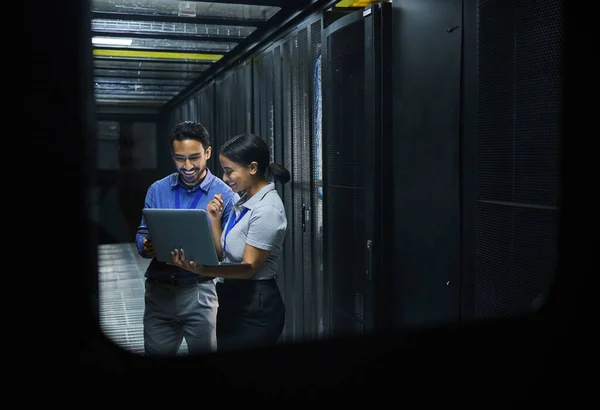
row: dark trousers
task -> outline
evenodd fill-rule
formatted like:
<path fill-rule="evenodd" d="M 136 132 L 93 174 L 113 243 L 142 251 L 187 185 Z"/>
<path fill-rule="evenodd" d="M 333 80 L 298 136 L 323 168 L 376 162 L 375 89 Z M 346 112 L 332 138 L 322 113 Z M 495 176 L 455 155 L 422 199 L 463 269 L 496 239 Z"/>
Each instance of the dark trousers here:
<path fill-rule="evenodd" d="M 285 307 L 275 279 L 270 280 L 227 280 L 217 283 L 217 290 L 219 305 L 217 316 L 217 351 L 237 350 L 276 344 L 282 333 L 285 321 Z"/>

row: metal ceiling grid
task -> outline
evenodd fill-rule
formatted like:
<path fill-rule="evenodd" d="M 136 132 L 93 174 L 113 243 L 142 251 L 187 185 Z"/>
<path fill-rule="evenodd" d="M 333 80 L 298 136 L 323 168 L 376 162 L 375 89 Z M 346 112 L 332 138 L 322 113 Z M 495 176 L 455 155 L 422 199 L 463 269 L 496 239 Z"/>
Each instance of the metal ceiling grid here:
<path fill-rule="evenodd" d="M 234 53 L 238 46 L 252 40 L 253 35 L 269 26 L 274 17 L 288 10 L 290 5 L 298 5 L 297 1 L 281 0 L 201 2 L 166 0 L 91 0 L 92 18 L 91 24 L 93 53 L 94 87 L 96 103 L 125 106 L 129 105 L 159 108 L 189 86 L 222 58 Z"/>

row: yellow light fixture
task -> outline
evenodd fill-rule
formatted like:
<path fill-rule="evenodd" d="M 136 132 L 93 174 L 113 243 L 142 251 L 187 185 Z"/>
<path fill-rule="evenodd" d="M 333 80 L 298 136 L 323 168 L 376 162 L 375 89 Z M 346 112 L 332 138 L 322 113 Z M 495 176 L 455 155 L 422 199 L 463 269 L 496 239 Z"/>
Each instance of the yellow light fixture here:
<path fill-rule="evenodd" d="M 222 58 L 223 54 L 213 54 L 193 53 L 177 52 L 149 51 L 113 49 L 94 49 L 92 54 L 96 56 L 113 57 L 147 58 L 164 59 L 197 60 L 204 61 L 216 61 Z"/>
<path fill-rule="evenodd" d="M 340 0 L 339 2 L 335 4 L 335 7 L 355 7 L 357 8 L 366 7 L 372 4 L 384 2 L 386 2 L 387 1 L 377 0 Z"/>

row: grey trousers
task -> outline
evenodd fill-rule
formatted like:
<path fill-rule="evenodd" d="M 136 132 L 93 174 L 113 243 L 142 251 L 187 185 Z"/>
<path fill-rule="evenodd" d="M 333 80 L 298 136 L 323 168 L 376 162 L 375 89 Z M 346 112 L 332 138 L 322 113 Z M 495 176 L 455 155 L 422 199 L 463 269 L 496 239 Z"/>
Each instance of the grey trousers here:
<path fill-rule="evenodd" d="M 144 330 L 144 340 L 145 356 L 176 356 L 185 336 L 189 354 L 201 354 L 216 351 L 216 320 L 218 301 L 214 280 L 207 281 L 199 284 L 181 285 L 173 285 L 156 282 L 146 279 L 145 287 Z"/>

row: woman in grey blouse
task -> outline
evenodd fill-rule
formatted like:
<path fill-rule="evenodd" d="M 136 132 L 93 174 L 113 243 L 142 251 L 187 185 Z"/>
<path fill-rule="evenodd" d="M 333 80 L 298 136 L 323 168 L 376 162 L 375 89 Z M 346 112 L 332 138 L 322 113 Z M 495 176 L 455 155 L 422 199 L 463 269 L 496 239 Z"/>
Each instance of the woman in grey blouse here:
<path fill-rule="evenodd" d="M 275 344 L 281 335 L 285 320 L 285 306 L 277 285 L 276 280 L 287 224 L 283 203 L 270 179 L 285 183 L 290 180 L 290 172 L 280 164 L 270 162 L 269 146 L 260 138 L 251 134 L 241 134 L 226 142 L 220 150 L 219 159 L 224 172 L 223 179 L 236 193 L 245 192 L 234 206 L 229 216 L 224 231 L 220 223 L 224 205 L 221 196 L 217 194 L 207 205 L 213 239 L 221 261 L 239 263 L 235 265 L 202 266 L 186 260 L 184 252 L 175 250 L 172 255 L 174 264 L 203 276 L 220 278 L 217 287 L 219 306 L 217 316 L 217 347 L 219 351 Z"/>

